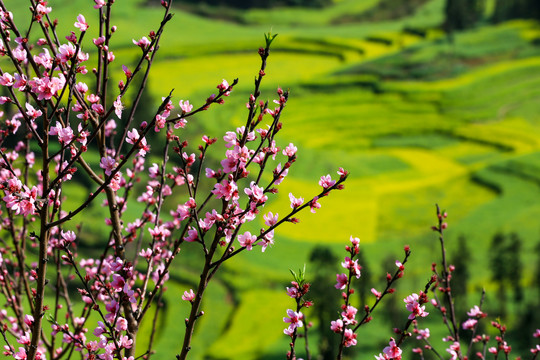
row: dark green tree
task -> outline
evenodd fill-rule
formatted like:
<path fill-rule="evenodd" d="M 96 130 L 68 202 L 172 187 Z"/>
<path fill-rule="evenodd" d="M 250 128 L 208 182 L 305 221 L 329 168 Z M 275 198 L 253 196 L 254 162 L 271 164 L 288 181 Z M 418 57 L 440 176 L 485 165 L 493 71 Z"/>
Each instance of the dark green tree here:
<path fill-rule="evenodd" d="M 400 323 L 403 319 L 404 311 L 403 312 L 404 306 L 402 306 L 403 302 L 398 297 L 395 293 L 393 294 L 386 295 L 380 304 L 381 308 L 379 312 L 392 327 L 399 327 Z M 397 258 L 391 255 L 382 261 L 381 266 L 382 270 L 382 274 L 380 284 L 386 284 L 387 278 L 387 272 L 393 272 L 396 268 L 395 262 Z M 395 283 L 398 284 L 399 282 Z"/>
<path fill-rule="evenodd" d="M 485 10 L 485 0 L 446 0 L 445 7 L 445 17 L 444 28 L 449 37 L 453 32 L 463 30 L 474 27 L 482 18 Z"/>
<path fill-rule="evenodd" d="M 196 5 L 201 3 L 213 6 L 217 6 L 230 7 L 242 9 L 257 8 L 270 8 L 280 6 L 293 6 L 316 7 L 320 7 L 333 4 L 331 0 L 279 0 L 275 1 L 259 0 L 183 0 L 182 3 L 194 4 Z"/>
<path fill-rule="evenodd" d="M 493 16 L 493 22 L 499 22 L 517 18 L 536 19 L 540 19 L 540 2 L 537 0 L 496 0 L 494 13 Z"/>
<path fill-rule="evenodd" d="M 362 268 L 360 281 L 356 283 L 355 287 L 359 296 L 360 305 L 357 308 L 361 309 L 367 304 L 368 300 L 371 295 L 371 289 L 373 284 L 371 272 L 367 264 L 367 261 L 364 255 L 364 252 L 361 248 L 357 258 L 359 263 Z"/>
<path fill-rule="evenodd" d="M 510 241 L 508 247 L 508 257 L 509 259 L 507 279 L 509 284 L 513 291 L 514 299 L 515 303 L 520 303 L 524 297 L 524 292 L 521 283 L 523 272 L 523 264 L 521 258 L 522 241 L 516 232 L 510 235 Z"/>
<path fill-rule="evenodd" d="M 506 282 L 508 271 L 508 259 L 506 251 L 507 251 L 507 238 L 503 233 L 499 232 L 493 236 L 490 251 L 490 264 L 492 275 L 492 279 L 497 285 L 497 297 L 499 304 L 499 315 L 503 318 L 506 314 Z"/>
<path fill-rule="evenodd" d="M 536 288 L 537 294 L 536 300 L 537 298 L 538 300 L 538 306 L 540 306 L 540 240 L 536 245 L 535 249 L 536 257 L 537 255 L 536 262 L 535 273 L 534 273 L 532 286 Z"/>
<path fill-rule="evenodd" d="M 458 246 L 455 252 L 451 257 L 452 263 L 455 267 L 455 269 L 452 275 L 451 283 L 452 293 L 457 309 L 458 314 L 464 313 L 466 309 L 467 292 L 468 280 L 470 276 L 469 265 L 471 258 L 471 254 L 464 235 L 461 235 L 458 239 Z"/>
<path fill-rule="evenodd" d="M 339 292 L 329 293 L 329 289 L 333 289 L 336 281 L 336 274 L 338 271 L 337 265 L 339 261 L 330 248 L 326 246 L 316 246 L 312 251 L 309 258 L 314 274 L 313 281 L 310 290 L 311 297 L 314 303 L 313 309 L 313 313 L 319 324 L 318 329 L 320 338 L 319 343 L 319 354 L 318 359 L 329 359 L 333 357 L 339 346 L 339 337 L 334 334 L 330 328 L 330 322 L 338 318 L 340 307 L 340 299 Z"/>

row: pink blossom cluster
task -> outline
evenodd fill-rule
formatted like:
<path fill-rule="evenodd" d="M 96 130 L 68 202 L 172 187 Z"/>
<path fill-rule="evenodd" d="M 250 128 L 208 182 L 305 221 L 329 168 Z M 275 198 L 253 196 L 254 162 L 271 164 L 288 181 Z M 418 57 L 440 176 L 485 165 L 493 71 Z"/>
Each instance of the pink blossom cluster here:
<path fill-rule="evenodd" d="M 396 341 L 392 338 L 391 338 L 388 346 L 384 348 L 382 353 L 380 354 L 375 356 L 375 359 L 379 360 L 394 359 L 398 360 L 402 359 L 402 349 L 398 346 L 396 345 Z"/>
<path fill-rule="evenodd" d="M 420 295 L 414 293 L 408 296 L 403 300 L 406 304 L 406 309 L 411 312 L 408 318 L 409 320 L 413 320 L 417 317 L 425 317 L 430 314 L 425 311 L 425 305 L 421 305 L 428 302 L 426 293 L 421 292 Z"/>
<path fill-rule="evenodd" d="M 345 290 L 342 294 L 344 301 L 341 307 L 342 310 L 339 318 L 331 322 L 331 330 L 341 336 L 341 347 L 348 347 L 357 345 L 357 335 L 355 332 L 358 322 L 356 318 L 358 310 L 354 306 L 350 305 L 350 296 L 355 292 L 351 287 L 351 281 L 354 276 L 358 280 L 361 275 L 361 266 L 355 258 L 359 254 L 360 248 L 360 239 L 356 237 L 350 236 L 350 245 L 344 247 L 348 254 L 340 265 L 346 270 L 346 273 L 336 274 L 337 281 L 335 288 L 339 290 Z M 332 186 L 329 178 L 322 177 L 319 183 L 323 188 L 326 186 Z"/>

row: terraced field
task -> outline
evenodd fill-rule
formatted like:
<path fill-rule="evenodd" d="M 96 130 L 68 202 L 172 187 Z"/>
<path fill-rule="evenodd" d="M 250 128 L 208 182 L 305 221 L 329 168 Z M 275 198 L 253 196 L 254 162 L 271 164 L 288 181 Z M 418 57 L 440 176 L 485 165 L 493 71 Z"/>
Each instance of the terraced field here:
<path fill-rule="evenodd" d="M 282 318 L 290 304 L 283 288 L 289 278 L 289 269 L 302 267 L 314 245 L 325 244 L 338 253 L 351 235 L 360 237 L 368 255 L 368 263 L 378 277 L 381 259 L 400 254 L 404 243 L 412 246 L 411 277 L 401 289 L 421 286 L 437 253 L 436 240 L 429 230 L 434 220 L 434 203 L 439 203 L 450 213 L 449 247 L 454 250 L 453 240 L 464 233 L 473 246 L 470 291 L 489 283 L 489 245 L 495 232 L 517 232 L 524 240 L 523 263 L 532 264 L 539 231 L 540 195 L 540 46 L 532 44 L 540 38 L 540 24 L 519 20 L 456 34 L 452 43 L 437 29 L 442 20 L 443 0 L 430 0 L 410 17 L 377 23 L 337 23 L 344 14 L 361 14 L 379 1 L 342 0 L 326 10 L 288 9 L 237 13 L 243 23 L 203 18 L 177 10 L 161 49 L 162 60 L 156 63 L 149 87 L 156 100 L 175 87 L 175 98 L 197 102 L 212 93 L 221 79 L 239 78 L 241 82 L 225 106 L 203 114 L 193 124 L 190 133 L 221 137 L 224 132 L 244 122 L 246 101 L 258 63 L 257 49 L 262 43 L 262 33 L 271 30 L 279 35 L 269 61 L 264 96 L 272 100 L 275 87 L 291 88 L 290 100 L 283 116 L 282 145 L 293 142 L 299 146 L 299 159 L 280 191 L 282 196 L 267 206 L 270 211 L 284 213 L 289 207 L 288 193 L 307 197 L 317 192 L 319 175 L 334 173 L 339 165 L 352 172 L 344 191 L 321 201 L 323 208 L 315 215 L 304 213 L 299 224 L 289 226 L 277 236 L 276 244 L 264 254 L 252 252 L 235 260 L 212 287 L 205 305 L 205 317 L 198 328 L 191 359 L 278 359 L 286 351 L 287 339 L 282 333 Z M 182 332 L 183 308 L 177 306 L 182 292 L 195 277 L 196 267 L 179 264 L 174 271 L 182 274 L 165 295 L 166 306 L 158 339 L 158 359 L 174 357 L 179 345 L 175 335 Z M 144 7 L 139 0 L 118 4 L 118 58 L 133 59 L 137 51 L 130 41 L 146 34 L 158 20 L 159 7 Z M 377 322 L 358 344 L 369 351 L 378 352 L 372 333 L 390 334 L 391 325 Z M 51 5 L 61 4 L 60 13 L 72 14 L 73 9 L 61 0 L 50 1 Z M 425 37 L 412 34 L 406 27 L 426 30 Z M 122 32 L 135 22 L 139 32 Z M 526 287 L 532 280 L 530 276 L 521 280 Z M 74 0 L 70 6 L 83 5 L 83 0 Z M 71 23 L 60 25 L 62 30 L 70 28 Z"/>

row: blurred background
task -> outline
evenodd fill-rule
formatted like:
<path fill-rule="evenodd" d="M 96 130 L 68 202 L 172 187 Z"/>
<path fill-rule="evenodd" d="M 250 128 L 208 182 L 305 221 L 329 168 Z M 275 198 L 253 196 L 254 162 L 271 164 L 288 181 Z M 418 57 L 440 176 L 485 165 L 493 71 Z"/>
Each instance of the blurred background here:
<path fill-rule="evenodd" d="M 508 324 L 514 352 L 525 355 L 532 346 L 532 332 L 539 326 L 540 252 L 540 3 L 536 0 L 233 0 L 175 1 L 173 22 L 168 23 L 139 119 L 153 115 L 158 102 L 174 88 L 174 103 L 181 99 L 200 105 L 223 79 L 240 81 L 226 104 L 197 116 L 180 136 L 188 138 L 204 134 L 221 139 L 225 132 L 243 124 L 247 115 L 245 106 L 259 67 L 258 47 L 264 45 L 263 33 L 277 33 L 264 80 L 262 99 L 273 100 L 277 86 L 290 90 L 289 102 L 282 116 L 281 147 L 293 142 L 298 148 L 298 160 L 281 187 L 279 199 L 267 204 L 267 210 L 284 214 L 289 210 L 288 192 L 308 198 L 318 192 L 318 178 L 342 167 L 351 172 L 345 190 L 322 200 L 319 214 L 303 213 L 298 224 L 285 226 L 276 235 L 276 243 L 263 254 L 257 251 L 242 254 L 224 268 L 222 275 L 211 285 L 192 350 L 191 359 L 283 359 L 289 339 L 283 334 L 285 310 L 294 305 L 283 289 L 291 279 L 289 270 L 306 266 L 307 280 L 314 283 L 311 297 L 316 305 L 305 315 L 314 325 L 310 334 L 314 358 L 329 359 L 336 342 L 328 323 L 338 317 L 340 292 L 332 287 L 350 235 L 361 238 L 363 275 L 352 303 L 359 305 L 374 303 L 370 288 L 382 288 L 386 272 L 395 270 L 394 260 L 403 258 L 403 245 L 410 244 L 413 255 L 397 294 L 383 305 L 373 322 L 359 331 L 358 346 L 347 354 L 351 359 L 370 358 L 387 345 L 393 327 L 404 325 L 407 316 L 402 297 L 421 290 L 429 278 L 431 262 L 439 260 L 438 236 L 429 229 L 436 222 L 435 203 L 448 212 L 447 244 L 450 260 L 458 268 L 453 278 L 460 320 L 466 320 L 466 310 L 479 302 L 482 288 L 486 289 L 485 311 Z M 112 13 L 118 29 L 110 45 L 116 56 L 113 79 L 122 79 L 121 64 L 132 65 L 141 51 L 131 42 L 157 29 L 162 11 L 158 1 L 118 0 Z M 196 281 L 198 264 L 187 256 L 179 258 L 166 296 L 155 359 L 175 358 L 187 310 L 179 296 Z M 77 14 L 83 12 L 92 27 L 98 18 L 90 0 L 50 0 L 61 34 L 71 31 Z M 444 349 L 442 324 L 436 317 L 423 319 L 419 327 L 431 326 L 433 343 Z M 4 1 L 20 22 L 27 21 L 27 5 L 15 0 Z M 99 230 L 86 235 L 81 251 L 91 253 L 93 244 L 103 242 Z M 94 206 L 95 218 L 86 216 L 87 228 L 101 229 L 100 207 Z M 212 160 L 216 165 L 224 153 L 214 153 Z M 85 51 L 93 52 L 89 35 Z M 414 358 L 408 349 L 405 358 Z"/>

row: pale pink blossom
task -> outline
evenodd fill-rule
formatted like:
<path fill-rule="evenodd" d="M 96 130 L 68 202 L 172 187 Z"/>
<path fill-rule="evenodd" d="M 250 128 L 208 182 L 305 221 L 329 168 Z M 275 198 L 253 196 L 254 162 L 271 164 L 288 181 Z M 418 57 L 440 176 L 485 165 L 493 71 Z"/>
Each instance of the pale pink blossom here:
<path fill-rule="evenodd" d="M 65 144 L 70 143 L 74 138 L 75 137 L 73 131 L 69 126 L 65 127 L 64 128 L 60 122 L 56 122 L 55 126 L 50 128 L 49 131 L 49 135 L 53 135 L 53 136 L 57 135 L 60 143 Z"/>
<path fill-rule="evenodd" d="M 429 313 L 425 311 L 425 306 L 423 305 L 421 306 L 418 301 L 419 301 L 419 295 L 415 293 L 413 293 L 405 298 L 403 301 L 406 303 L 406 309 L 411 312 L 411 313 L 407 319 L 412 320 L 416 318 L 417 316 L 422 317 L 426 317 Z"/>
<path fill-rule="evenodd" d="M 244 191 L 247 195 L 251 197 L 254 202 L 258 205 L 261 205 L 265 203 L 268 199 L 268 198 L 264 193 L 264 188 L 260 187 L 253 181 L 252 181 L 249 188 L 244 189 Z"/>
<path fill-rule="evenodd" d="M 97 9 L 102 8 L 105 4 L 105 0 L 94 0 L 95 3 L 94 8 Z"/>
<path fill-rule="evenodd" d="M 213 190 L 211 191 L 218 199 L 222 198 L 227 201 L 228 201 L 232 198 L 238 198 L 238 188 L 233 180 L 230 181 L 224 180 L 220 183 L 216 183 Z"/>
<path fill-rule="evenodd" d="M 76 49 L 74 45 L 71 43 L 67 43 L 69 44 L 65 44 L 61 45 L 58 49 L 58 52 L 57 59 L 59 59 L 61 63 L 65 63 L 71 60 L 75 54 Z"/>
<path fill-rule="evenodd" d="M 138 41 L 133 39 L 132 42 L 136 45 L 140 47 L 142 48 L 140 49 L 145 49 L 152 43 L 144 36 L 139 40 Z"/>
<path fill-rule="evenodd" d="M 17 61 L 21 62 L 26 61 L 27 57 L 27 53 L 25 49 L 21 46 L 17 46 L 14 50 L 13 48 L 13 56 Z"/>
<path fill-rule="evenodd" d="M 275 181 L 274 182 L 275 185 L 277 185 L 281 184 L 285 177 L 287 176 L 289 169 L 287 168 L 283 170 L 282 169 L 281 163 L 279 163 L 273 173 L 277 177 Z"/>
<path fill-rule="evenodd" d="M 336 273 L 337 283 L 335 286 L 335 288 L 340 290 L 345 289 L 346 285 L 347 287 L 348 279 L 346 274 L 337 274 Z"/>
<path fill-rule="evenodd" d="M 19 90 L 20 91 L 24 91 L 26 88 L 27 82 L 27 78 L 25 74 L 21 75 L 15 72 L 14 77 L 15 82 L 14 80 L 13 86 Z"/>
<path fill-rule="evenodd" d="M 78 82 L 75 86 L 76 90 L 80 92 L 81 94 L 85 94 L 88 90 L 89 89 L 87 84 L 82 82 Z"/>
<path fill-rule="evenodd" d="M 321 208 L 321 204 L 318 201 L 318 196 L 315 196 L 309 204 L 310 206 L 310 212 L 312 213 L 316 213 L 316 210 Z"/>
<path fill-rule="evenodd" d="M 74 26 L 78 28 L 83 32 L 87 30 L 88 29 L 88 25 L 86 21 L 84 16 L 81 14 L 80 13 L 77 17 L 77 22 L 74 23 Z"/>
<path fill-rule="evenodd" d="M 103 157 L 100 162 L 100 167 L 105 170 L 105 174 L 108 176 L 110 176 L 116 165 L 116 161 L 112 158 L 109 156 L 105 156 L 107 157 Z"/>
<path fill-rule="evenodd" d="M 469 319 L 462 323 L 462 325 L 463 329 L 468 330 L 473 330 L 476 325 L 478 321 L 477 319 Z"/>
<path fill-rule="evenodd" d="M 468 313 L 467 311 L 467 315 L 471 317 L 473 317 L 480 318 L 485 316 L 485 315 L 476 304 L 473 308 L 472 307 Z"/>
<path fill-rule="evenodd" d="M 273 245 L 274 243 L 274 230 L 272 230 L 267 233 L 261 238 L 261 251 L 264 252 L 269 245 Z"/>
<path fill-rule="evenodd" d="M 0 76 L 0 85 L 5 86 L 12 86 L 13 84 L 13 80 L 14 80 L 13 76 L 6 72 Z"/>
<path fill-rule="evenodd" d="M 448 349 L 445 350 L 449 353 L 450 353 L 451 357 L 451 360 L 457 360 L 458 358 L 458 354 L 460 350 L 460 346 L 459 342 L 453 342 Z"/>
<path fill-rule="evenodd" d="M 180 100 L 179 102 L 179 106 L 182 110 L 184 115 L 185 114 L 191 112 L 193 108 L 193 104 L 192 106 L 189 102 L 189 100 L 186 100 L 184 103 L 184 100 Z"/>
<path fill-rule="evenodd" d="M 333 332 L 337 333 L 341 333 L 341 332 L 343 329 L 344 324 L 342 320 L 340 319 L 335 320 L 337 321 L 331 321 L 331 327 L 330 327 Z"/>
<path fill-rule="evenodd" d="M 41 3 L 41 1 L 36 7 L 36 12 L 40 15 L 45 15 L 51 12 L 52 10 L 52 8 L 46 6 L 46 1 L 45 3 Z"/>
<path fill-rule="evenodd" d="M 346 269 L 349 269 L 354 276 L 358 279 L 361 275 L 361 267 L 358 263 L 358 260 L 354 260 L 354 261 L 347 256 L 346 258 L 345 256 L 345 261 L 340 264 Z"/>
<path fill-rule="evenodd" d="M 195 293 L 194 293 L 193 289 L 190 289 L 188 293 L 188 291 L 184 291 L 184 294 L 182 296 L 182 300 L 188 301 L 192 301 L 195 297 Z"/>
<path fill-rule="evenodd" d="M 303 198 L 295 198 L 293 194 L 291 193 L 289 193 L 289 197 L 291 204 L 292 205 L 290 205 L 292 209 L 295 209 L 299 207 L 303 204 L 304 200 Z"/>
<path fill-rule="evenodd" d="M 376 296 L 377 299 L 380 299 L 382 295 L 381 293 L 374 288 L 372 288 L 371 291 L 372 294 Z"/>
<path fill-rule="evenodd" d="M 327 176 L 321 176 L 319 183 L 319 185 L 323 187 L 324 189 L 328 189 L 335 185 L 336 181 L 332 180 L 330 175 L 325 175 Z"/>
<path fill-rule="evenodd" d="M 26 103 L 25 105 L 26 109 L 27 109 L 26 114 L 31 120 L 34 120 L 42 115 L 42 114 L 41 110 L 36 110 L 30 103 Z"/>
<path fill-rule="evenodd" d="M 21 347 L 19 347 L 19 351 L 13 354 L 14 358 L 18 360 L 23 360 L 27 359 L 27 354 L 25 348 Z"/>
<path fill-rule="evenodd" d="M 427 329 L 420 329 L 418 330 L 418 334 L 416 338 L 419 340 L 424 339 L 428 339 L 430 336 L 430 332 L 429 328 L 425 328 Z"/>
<path fill-rule="evenodd" d="M 287 327 L 291 330 L 293 330 L 298 327 L 302 327 L 303 325 L 303 321 L 302 323 L 303 318 L 303 314 L 300 312 L 296 312 L 288 308 L 287 313 L 288 317 L 284 317 L 283 320 L 285 323 L 289 323 L 289 327 Z"/>
<path fill-rule="evenodd" d="M 183 239 L 187 242 L 193 242 L 198 240 L 198 234 L 197 230 L 193 229 L 189 229 L 191 230 L 188 230 L 188 235 Z"/>
<path fill-rule="evenodd" d="M 388 346 L 383 349 L 383 353 L 388 356 L 389 359 L 401 359 L 402 350 L 396 345 L 395 341 L 392 337 L 391 339 Z"/>
<path fill-rule="evenodd" d="M 222 81 L 217 87 L 220 91 L 221 92 L 225 92 L 224 95 L 225 96 L 229 96 L 230 92 L 231 91 L 225 91 L 229 88 L 229 84 L 224 78 Z"/>
<path fill-rule="evenodd" d="M 20 338 L 16 341 L 20 344 L 25 345 L 30 345 L 31 340 L 30 333 L 31 332 L 25 332 L 25 334 L 20 336 Z"/>
<path fill-rule="evenodd" d="M 28 327 L 32 327 L 34 322 L 34 317 L 32 315 L 28 315 L 28 314 L 24 316 L 24 322 Z"/>
<path fill-rule="evenodd" d="M 283 155 L 290 157 L 292 157 L 296 154 L 297 150 L 297 147 L 292 143 L 290 143 L 283 151 Z"/>
<path fill-rule="evenodd" d="M 243 234 L 239 235 L 238 236 L 238 240 L 241 246 L 246 248 L 248 250 L 252 250 L 252 247 L 254 243 L 255 243 L 257 239 L 257 235 L 253 235 L 248 231 Z"/>
<path fill-rule="evenodd" d="M 268 212 L 268 214 L 263 215 L 263 218 L 265 222 L 265 225 L 269 226 L 273 226 L 277 223 L 278 219 L 278 213 L 275 214 L 275 216 L 272 212 Z"/>
<path fill-rule="evenodd" d="M 352 324 L 356 324 L 355 315 L 356 317 L 357 309 L 354 307 L 349 305 L 346 308 L 341 314 L 342 317 L 345 324 L 348 325 Z"/>
<path fill-rule="evenodd" d="M 124 108 L 122 104 L 120 94 L 114 102 L 113 101 L 114 108 L 115 113 L 119 119 L 121 119 L 122 111 Z"/>
<path fill-rule="evenodd" d="M 49 53 L 49 51 L 47 48 L 43 48 L 43 52 L 37 55 L 34 55 L 33 57 L 36 64 L 40 65 L 47 69 L 51 69 L 53 60 Z"/>
<path fill-rule="evenodd" d="M 237 144 L 237 137 L 236 133 L 231 131 L 227 131 L 225 136 L 223 138 L 226 143 L 226 147 L 228 148 L 233 147 Z"/>
<path fill-rule="evenodd" d="M 344 338 L 343 343 L 345 347 L 355 346 L 357 343 L 357 339 L 356 341 L 357 336 L 358 335 L 354 333 L 352 329 L 346 329 L 344 333 Z"/>
<path fill-rule="evenodd" d="M 119 317 L 117 320 L 116 325 L 116 329 L 119 331 L 126 331 L 128 327 L 128 323 L 126 319 L 122 317 Z"/>

